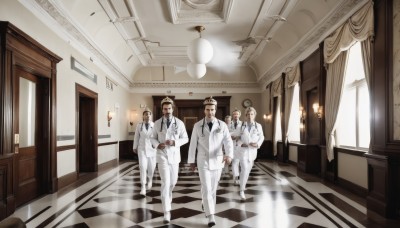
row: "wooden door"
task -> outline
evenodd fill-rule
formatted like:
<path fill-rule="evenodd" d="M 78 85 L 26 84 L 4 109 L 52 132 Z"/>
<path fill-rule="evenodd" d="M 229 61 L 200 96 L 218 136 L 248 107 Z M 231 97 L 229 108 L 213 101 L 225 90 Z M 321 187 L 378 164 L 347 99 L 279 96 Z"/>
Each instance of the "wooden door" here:
<path fill-rule="evenodd" d="M 16 106 L 14 115 L 15 119 L 16 138 L 15 136 L 16 149 L 16 206 L 19 206 L 37 197 L 42 193 L 41 186 L 41 177 L 43 174 L 40 167 L 43 152 L 41 149 L 41 142 L 45 136 L 42 133 L 39 119 L 41 115 L 40 107 L 41 107 L 40 101 L 39 82 L 39 78 L 27 72 L 18 69 L 16 70 L 15 87 L 15 102 Z"/>
<path fill-rule="evenodd" d="M 79 105 L 80 106 L 79 111 L 79 172 L 91 172 L 95 171 L 96 163 L 95 165 L 94 148 L 94 142 L 93 121 L 94 107 L 93 103 L 94 103 L 93 99 L 86 97 L 81 97 Z"/>
<path fill-rule="evenodd" d="M 98 154 L 97 146 L 98 148 L 97 117 L 97 108 L 98 94 L 80 85 L 76 84 L 76 113 L 78 114 L 77 119 L 76 127 L 77 131 L 76 133 L 77 137 L 77 162 L 76 160 L 78 174 L 85 172 L 96 172 L 98 169 Z"/>

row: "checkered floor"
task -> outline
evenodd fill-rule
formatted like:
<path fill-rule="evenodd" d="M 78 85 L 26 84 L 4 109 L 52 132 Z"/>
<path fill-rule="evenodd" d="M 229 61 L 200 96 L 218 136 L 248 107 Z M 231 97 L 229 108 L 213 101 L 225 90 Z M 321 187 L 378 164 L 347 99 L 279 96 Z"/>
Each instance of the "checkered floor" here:
<path fill-rule="evenodd" d="M 207 221 L 201 206 L 200 184 L 198 174 L 190 172 L 188 166 L 181 166 L 178 182 L 174 190 L 170 224 L 164 225 L 160 197 L 160 181 L 157 170 L 155 176 L 152 189 L 146 193 L 146 197 L 139 195 L 140 189 L 138 162 L 125 162 L 112 170 L 62 196 L 52 195 L 47 195 L 17 210 L 13 216 L 19 217 L 26 223 L 27 227 L 161 227 L 207 227 Z M 216 227 L 364 227 L 360 218 L 365 218 L 366 208 L 318 182 L 309 182 L 297 177 L 296 169 L 289 165 L 279 165 L 274 162 L 256 162 L 253 168 L 245 191 L 247 200 L 242 202 L 238 193 L 238 186 L 234 186 L 230 174 L 223 175 L 220 181 L 217 199 L 216 212 Z M 354 218 L 349 215 L 360 215 Z"/>

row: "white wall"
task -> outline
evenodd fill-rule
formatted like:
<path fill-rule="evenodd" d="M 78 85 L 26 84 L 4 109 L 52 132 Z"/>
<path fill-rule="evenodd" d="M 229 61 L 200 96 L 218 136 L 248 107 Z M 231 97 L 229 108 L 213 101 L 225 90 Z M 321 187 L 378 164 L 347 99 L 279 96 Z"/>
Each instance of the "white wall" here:
<path fill-rule="evenodd" d="M 366 157 L 355 156 L 350 154 L 338 153 L 338 177 L 346 180 L 362 187 L 366 189 L 368 189 L 368 168 L 367 161 Z"/>
<path fill-rule="evenodd" d="M 298 146 L 295 146 L 289 145 L 289 161 L 291 161 L 297 163 L 298 161 Z"/>
<path fill-rule="evenodd" d="M 128 128 L 127 130 L 128 116 L 125 114 L 131 109 L 129 101 L 132 95 L 126 89 L 121 86 L 115 86 L 113 91 L 106 89 L 106 74 L 85 56 L 75 49 L 67 42 L 56 34 L 29 11 L 18 1 L 12 0 L 2 0 L 0 10 L 0 21 L 8 21 L 23 31 L 51 51 L 63 59 L 57 66 L 57 135 L 70 135 L 75 136 L 75 121 L 77 117 L 75 111 L 76 107 L 75 100 L 75 84 L 77 83 L 98 94 L 98 135 L 111 135 L 111 138 L 100 139 L 98 143 L 124 140 L 128 138 Z M 76 170 L 76 154 L 75 150 L 62 151 L 57 153 L 57 176 L 59 177 L 72 172 Z M 118 158 L 117 144 L 112 145 L 99 148 L 98 160 L 99 164 L 114 159 Z M 71 55 L 93 73 L 97 75 L 97 84 L 91 81 L 77 72 L 71 69 Z M 108 110 L 117 111 L 116 115 L 111 122 L 111 127 L 107 127 L 107 121 L 106 116 Z M 69 145 L 73 145 L 76 143 L 75 139 L 64 141 L 58 141 L 56 146 Z M 115 110 L 116 103 L 120 108 Z"/>

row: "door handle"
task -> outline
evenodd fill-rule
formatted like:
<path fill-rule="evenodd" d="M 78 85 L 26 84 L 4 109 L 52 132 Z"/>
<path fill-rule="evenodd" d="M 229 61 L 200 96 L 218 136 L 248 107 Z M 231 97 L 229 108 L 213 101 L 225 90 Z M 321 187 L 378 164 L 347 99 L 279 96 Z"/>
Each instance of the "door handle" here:
<path fill-rule="evenodd" d="M 19 139 L 19 134 L 14 134 L 14 138 L 15 150 L 15 154 L 18 154 L 19 152 L 19 145 L 18 147 L 19 143 L 20 140 Z"/>

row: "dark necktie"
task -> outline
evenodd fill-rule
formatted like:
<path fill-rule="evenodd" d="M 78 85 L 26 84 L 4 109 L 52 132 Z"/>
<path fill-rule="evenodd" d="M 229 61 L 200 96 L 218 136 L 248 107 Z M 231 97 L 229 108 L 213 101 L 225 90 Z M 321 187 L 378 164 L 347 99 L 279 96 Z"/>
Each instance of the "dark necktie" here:
<path fill-rule="evenodd" d="M 210 122 L 208 123 L 209 129 L 211 131 L 213 124 L 214 123 Z"/>
<path fill-rule="evenodd" d="M 145 125 L 147 131 L 148 129 L 149 124 L 147 123 Z"/>
<path fill-rule="evenodd" d="M 170 119 L 167 119 L 167 128 L 169 128 L 170 124 L 171 120 L 170 122 Z"/>
<path fill-rule="evenodd" d="M 236 130 L 237 126 L 237 122 L 234 123 L 234 127 Z"/>

